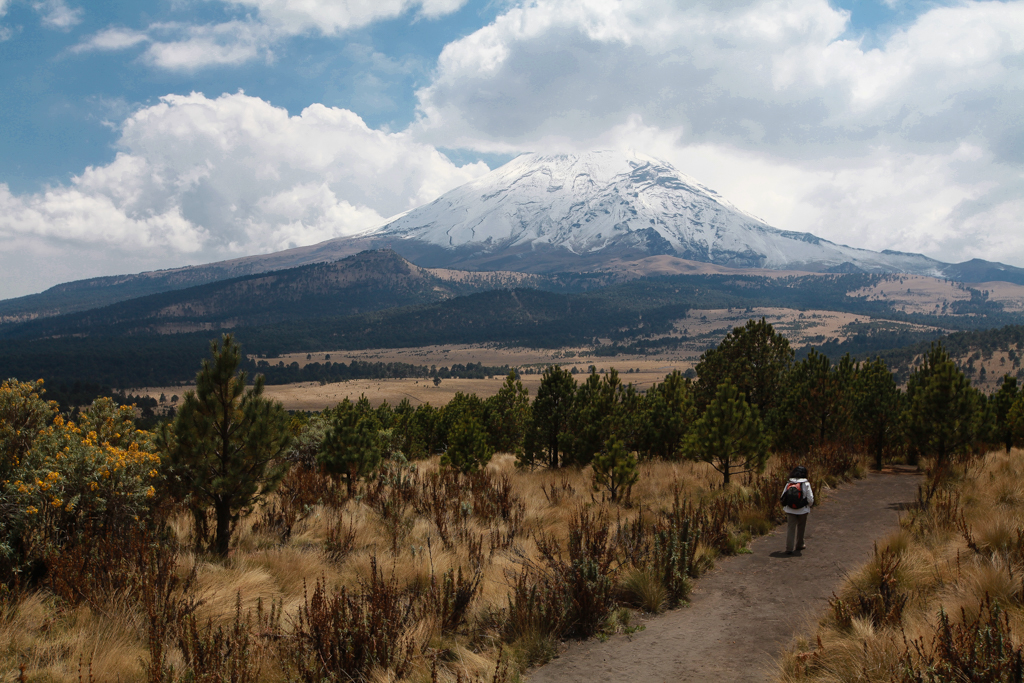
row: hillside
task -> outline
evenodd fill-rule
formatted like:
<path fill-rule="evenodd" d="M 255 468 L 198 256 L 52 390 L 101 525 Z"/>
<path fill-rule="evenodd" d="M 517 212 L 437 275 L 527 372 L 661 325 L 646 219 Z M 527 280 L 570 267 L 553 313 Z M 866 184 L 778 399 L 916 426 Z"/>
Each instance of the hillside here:
<path fill-rule="evenodd" d="M 537 276 L 498 272 L 474 273 L 424 269 L 413 265 L 393 252 L 385 250 L 364 252 L 333 263 L 315 264 L 243 277 L 145 296 L 100 308 L 0 327 L 0 338 L 39 338 L 60 336 L 101 334 L 105 336 L 178 333 L 270 325 L 308 319 L 347 316 L 389 308 L 435 302 L 478 291 L 515 286 L 536 286 L 541 279 Z"/>
<path fill-rule="evenodd" d="M 603 355 L 666 353 L 685 347 L 700 349 L 717 343 L 730 325 L 702 324 L 703 312 L 732 310 L 736 321 L 758 306 L 804 311 L 840 311 L 858 316 L 834 335 L 806 340 L 833 355 L 849 352 L 861 358 L 934 338 L 950 331 L 988 328 L 1024 322 L 1023 315 L 968 289 L 955 314 L 916 302 L 925 312 L 904 309 L 906 300 L 873 294 L 888 283 L 883 276 L 859 274 L 774 277 L 726 275 L 679 275 L 637 279 L 604 286 L 598 276 L 540 279 L 548 289 L 491 289 L 458 296 L 451 293 L 454 286 L 482 286 L 474 274 L 422 272 L 391 254 L 379 253 L 357 257 L 349 264 L 372 258 L 405 274 L 400 278 L 375 270 L 371 280 L 392 282 L 393 291 L 436 300 L 382 309 L 380 305 L 399 303 L 398 296 L 363 299 L 363 311 L 352 315 L 330 315 L 329 309 L 296 305 L 292 320 L 255 322 L 260 316 L 235 316 L 232 328 L 248 353 L 273 358 L 281 354 L 393 347 L 407 348 L 443 344 L 499 344 L 539 348 L 588 347 Z M 0 351 L 0 376 L 60 378 L 65 381 L 88 381 L 121 388 L 172 384 L 192 378 L 194 359 L 202 355 L 214 330 L 156 334 L 166 323 L 115 317 L 128 302 L 103 311 L 36 321 L 13 328 Z M 267 367 L 269 381 L 317 380 L 335 376 L 324 367 L 322 375 L 279 370 Z M 250 286 L 244 278 L 238 283 L 223 283 L 226 288 Z M 305 271 L 300 269 L 288 276 L 302 283 Z M 786 327 L 798 330 L 806 325 L 796 318 Z M 501 283 L 482 281 L 492 288 Z"/>

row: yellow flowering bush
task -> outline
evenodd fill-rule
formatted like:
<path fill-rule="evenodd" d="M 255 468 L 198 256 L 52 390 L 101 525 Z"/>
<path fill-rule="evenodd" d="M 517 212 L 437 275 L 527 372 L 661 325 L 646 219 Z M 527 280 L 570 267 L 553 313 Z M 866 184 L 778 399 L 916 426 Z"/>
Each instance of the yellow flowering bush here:
<path fill-rule="evenodd" d="M 76 423 L 61 416 L 54 405 L 43 400 L 42 382 L 24 383 L 8 379 L 0 387 L 0 547 L 0 581 L 9 581 L 31 565 L 85 537 L 111 537 L 138 523 L 155 497 L 160 459 L 156 453 L 150 433 L 135 429 L 132 407 L 119 407 L 109 398 L 98 399 L 81 413 Z"/>

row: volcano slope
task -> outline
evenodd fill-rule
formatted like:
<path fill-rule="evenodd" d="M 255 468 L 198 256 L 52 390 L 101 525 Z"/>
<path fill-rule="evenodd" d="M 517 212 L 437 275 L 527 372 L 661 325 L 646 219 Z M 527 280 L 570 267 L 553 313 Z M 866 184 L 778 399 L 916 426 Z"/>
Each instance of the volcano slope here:
<path fill-rule="evenodd" d="M 571 644 L 567 652 L 529 675 L 528 683 L 595 683 L 627 681 L 631 683 L 663 683 L 685 681 L 747 682 L 777 680 L 776 659 L 798 633 L 809 632 L 846 575 L 870 559 L 874 543 L 897 528 L 898 512 L 914 501 L 921 476 L 907 473 L 872 473 L 864 480 L 828 492 L 824 503 L 812 511 L 807 527 L 806 550 L 790 556 L 785 554 L 785 526 L 751 543 L 751 553 L 721 560 L 714 571 L 696 582 L 690 605 L 649 620 L 645 630 L 631 635 L 616 635 L 605 642 L 591 641 Z"/>

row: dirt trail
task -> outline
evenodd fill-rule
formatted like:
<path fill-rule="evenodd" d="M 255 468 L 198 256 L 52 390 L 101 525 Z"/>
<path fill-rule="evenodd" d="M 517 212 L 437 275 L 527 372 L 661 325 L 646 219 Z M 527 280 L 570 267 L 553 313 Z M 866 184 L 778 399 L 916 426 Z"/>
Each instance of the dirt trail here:
<path fill-rule="evenodd" d="M 806 550 L 788 557 L 785 553 L 785 526 L 751 543 L 752 554 L 723 559 L 716 569 L 696 583 L 690 605 L 647 621 L 646 630 L 628 636 L 618 635 L 605 642 L 572 643 L 565 654 L 529 674 L 529 683 L 611 682 L 660 683 L 683 681 L 749 682 L 774 680 L 777 657 L 799 632 L 809 632 L 846 574 L 870 559 L 874 542 L 896 528 L 899 510 L 916 499 L 917 474 L 870 474 L 866 479 L 829 492 L 826 502 L 812 511 L 807 527 Z"/>

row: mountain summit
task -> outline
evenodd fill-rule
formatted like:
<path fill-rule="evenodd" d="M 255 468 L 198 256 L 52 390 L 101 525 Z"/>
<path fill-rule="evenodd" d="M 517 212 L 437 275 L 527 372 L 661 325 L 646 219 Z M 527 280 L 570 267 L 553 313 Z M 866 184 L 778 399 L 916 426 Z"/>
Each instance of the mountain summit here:
<path fill-rule="evenodd" d="M 921 255 L 892 252 L 874 252 L 836 244 L 810 234 L 778 230 L 742 210 L 666 162 L 640 154 L 598 150 L 590 153 L 553 155 L 526 154 L 480 178 L 448 192 L 431 203 L 399 216 L 362 236 L 384 242 L 420 265 L 536 271 L 577 270 L 608 259 L 665 255 L 731 267 L 805 270 L 815 272 L 908 272 L 941 277 L 944 264 Z"/>
<path fill-rule="evenodd" d="M 668 260 L 673 268 L 698 266 L 695 262 L 724 267 L 829 272 L 911 273 L 974 283 L 1001 281 L 1024 284 L 1024 269 L 980 260 L 948 265 L 921 255 L 889 251 L 876 252 L 840 245 L 807 233 L 781 231 L 734 206 L 712 190 L 663 161 L 636 153 L 600 151 L 581 154 L 548 155 L 528 154 L 447 193 L 431 203 L 394 217 L 372 231 L 285 251 L 163 271 L 91 279 L 59 285 L 42 293 L 0 302 L 0 325 L 89 309 L 143 296 L 316 263 L 333 262 L 365 250 L 390 249 L 420 267 L 531 273 L 606 271 L 624 267 L 633 274 L 660 273 Z"/>

